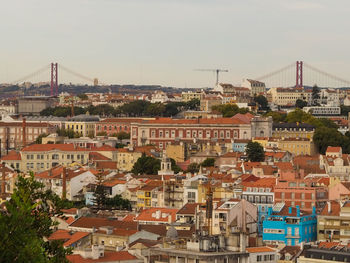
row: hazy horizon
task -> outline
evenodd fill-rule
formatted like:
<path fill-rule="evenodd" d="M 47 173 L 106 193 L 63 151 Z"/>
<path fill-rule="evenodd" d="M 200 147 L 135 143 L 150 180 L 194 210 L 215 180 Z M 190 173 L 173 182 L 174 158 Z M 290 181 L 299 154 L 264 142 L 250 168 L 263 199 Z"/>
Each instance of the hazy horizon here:
<path fill-rule="evenodd" d="M 222 68 L 230 71 L 220 75 L 220 81 L 234 84 L 240 83 L 243 78 L 254 78 L 282 67 L 298 60 L 302 60 L 345 79 L 349 78 L 350 55 L 348 49 L 350 38 L 346 33 L 350 26 L 347 11 L 350 7 L 350 2 L 343 0 L 334 1 L 328 0 L 249 0 L 243 1 L 221 0 L 127 0 L 66 0 L 54 1 L 32 0 L 0 0 L 0 29 L 1 35 L 0 48 L 0 83 L 10 82 L 22 77 L 53 61 L 91 78 L 97 77 L 102 82 L 112 84 L 143 84 L 193 88 L 208 87 L 215 83 L 215 73 L 193 71 L 199 68 Z M 75 81 L 68 76 L 60 75 L 60 82 Z M 40 76 L 42 81 L 49 80 L 44 76 Z"/>

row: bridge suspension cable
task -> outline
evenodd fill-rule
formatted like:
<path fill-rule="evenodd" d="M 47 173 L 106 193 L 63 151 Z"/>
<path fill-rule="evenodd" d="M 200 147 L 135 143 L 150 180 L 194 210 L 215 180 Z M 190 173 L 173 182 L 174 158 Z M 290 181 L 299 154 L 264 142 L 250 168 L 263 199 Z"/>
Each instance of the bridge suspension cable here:
<path fill-rule="evenodd" d="M 328 73 L 317 68 L 306 63 L 304 63 L 304 66 L 320 74 L 335 80 L 345 84 L 350 85 L 350 81 L 344 79 L 336 76 L 332 74 Z"/>
<path fill-rule="evenodd" d="M 50 66 L 50 64 L 48 64 L 41 68 L 23 77 L 12 82 L 10 83 L 17 84 L 23 82 L 34 77 L 35 76 L 40 74 L 48 70 L 49 70 Z"/>

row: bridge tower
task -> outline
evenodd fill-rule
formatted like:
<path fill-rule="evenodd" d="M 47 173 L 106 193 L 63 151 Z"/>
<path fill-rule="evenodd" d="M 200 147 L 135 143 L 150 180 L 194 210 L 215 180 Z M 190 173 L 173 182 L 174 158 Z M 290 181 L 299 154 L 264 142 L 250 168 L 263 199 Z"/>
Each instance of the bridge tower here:
<path fill-rule="evenodd" d="M 296 88 L 302 88 L 303 86 L 303 61 L 297 61 L 296 64 Z"/>
<path fill-rule="evenodd" d="M 56 63 L 51 63 L 51 96 L 57 96 L 58 94 L 58 64 Z"/>

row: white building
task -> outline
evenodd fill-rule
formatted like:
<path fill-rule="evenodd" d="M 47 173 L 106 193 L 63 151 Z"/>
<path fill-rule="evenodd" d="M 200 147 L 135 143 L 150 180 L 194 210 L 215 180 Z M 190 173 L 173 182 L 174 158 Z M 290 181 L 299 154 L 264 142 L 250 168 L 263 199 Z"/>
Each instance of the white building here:
<path fill-rule="evenodd" d="M 248 79 L 244 79 L 241 86 L 245 88 L 247 88 L 251 91 L 251 95 L 254 96 L 255 94 L 258 95 L 266 92 L 266 87 L 264 82 L 261 82 L 256 80 Z"/>

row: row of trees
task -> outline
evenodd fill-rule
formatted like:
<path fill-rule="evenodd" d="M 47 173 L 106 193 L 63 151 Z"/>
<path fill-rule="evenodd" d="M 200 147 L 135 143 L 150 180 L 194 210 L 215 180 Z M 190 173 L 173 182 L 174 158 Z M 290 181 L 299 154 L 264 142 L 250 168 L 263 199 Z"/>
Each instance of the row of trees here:
<path fill-rule="evenodd" d="M 108 104 L 104 104 L 95 106 L 91 105 L 86 108 L 78 107 L 74 107 L 74 111 L 75 115 L 84 114 L 88 112 L 92 115 L 107 116 L 128 116 L 132 117 L 149 116 L 151 117 L 156 116 L 160 116 L 169 117 L 174 116 L 181 111 L 186 110 L 194 110 L 198 109 L 200 102 L 198 99 L 193 99 L 188 102 L 170 102 L 165 104 L 161 103 L 151 103 L 148 101 L 143 101 L 141 100 L 130 102 L 116 108 Z M 43 116 L 49 116 L 66 117 L 71 115 L 71 107 L 67 106 L 67 107 L 58 106 L 60 107 L 48 108 L 44 109 L 40 114 Z"/>
<path fill-rule="evenodd" d="M 244 114 L 250 111 L 249 110 L 248 108 L 240 108 L 235 104 L 219 104 L 221 105 L 216 105 L 211 108 L 213 109 L 211 110 L 220 112 L 223 116 L 224 117 L 231 117 L 237 114 L 238 113 Z"/>

